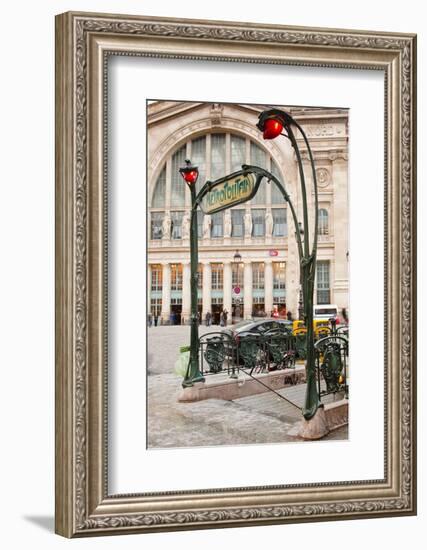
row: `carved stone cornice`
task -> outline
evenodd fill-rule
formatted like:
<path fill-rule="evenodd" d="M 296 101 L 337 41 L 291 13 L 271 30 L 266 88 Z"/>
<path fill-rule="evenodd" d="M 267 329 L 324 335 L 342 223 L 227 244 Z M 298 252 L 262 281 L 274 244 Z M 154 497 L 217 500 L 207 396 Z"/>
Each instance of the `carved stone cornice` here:
<path fill-rule="evenodd" d="M 347 148 L 343 149 L 336 149 L 318 150 L 312 149 L 312 153 L 315 163 L 317 162 L 328 161 L 332 162 L 337 160 L 341 160 L 348 161 L 348 155 Z M 310 157 L 307 150 L 300 150 L 301 158 L 303 162 L 310 162 Z M 293 156 L 295 162 L 297 162 L 295 152 Z"/>

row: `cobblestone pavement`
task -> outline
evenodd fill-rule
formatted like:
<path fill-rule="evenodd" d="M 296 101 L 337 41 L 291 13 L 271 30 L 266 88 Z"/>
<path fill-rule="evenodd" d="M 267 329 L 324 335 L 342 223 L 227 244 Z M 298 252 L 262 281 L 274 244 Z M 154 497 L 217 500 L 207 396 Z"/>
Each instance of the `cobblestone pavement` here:
<path fill-rule="evenodd" d="M 288 433 L 301 419 L 301 413 L 298 408 L 270 392 L 247 397 L 232 401 L 211 399 L 193 403 L 177 403 L 178 396 L 181 391 L 181 378 L 175 375 L 173 369 L 180 347 L 188 344 L 190 337 L 190 326 L 163 326 L 149 328 L 148 365 L 148 446 L 157 448 L 272 443 L 302 441 Z M 302 406 L 305 390 L 305 383 L 279 391 L 293 403 Z M 347 426 L 330 433 L 325 439 L 341 440 L 349 438 Z M 200 334 L 220 330 L 220 327 L 210 327 L 200 326 Z M 334 397 L 328 396 L 327 402 Z"/>

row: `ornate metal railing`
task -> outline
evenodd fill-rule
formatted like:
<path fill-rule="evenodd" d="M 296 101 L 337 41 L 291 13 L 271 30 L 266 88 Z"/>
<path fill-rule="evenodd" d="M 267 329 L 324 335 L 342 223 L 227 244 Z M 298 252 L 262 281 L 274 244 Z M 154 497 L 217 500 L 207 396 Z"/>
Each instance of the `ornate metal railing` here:
<path fill-rule="evenodd" d="M 203 376 L 219 374 L 225 374 L 232 378 L 237 378 L 240 370 L 252 377 L 257 374 L 278 370 L 295 368 L 296 358 L 303 358 L 300 345 L 303 340 L 299 334 L 275 329 L 261 335 L 249 332 L 240 333 L 236 338 L 229 333 L 217 331 L 205 334 L 199 338 L 199 355 L 201 372 Z M 327 331 L 319 331 L 319 338 L 315 344 L 315 364 L 319 399 L 330 394 L 341 392 L 348 397 L 348 360 L 349 340 L 344 334 L 348 334 L 348 326 L 333 330 L 329 330 L 329 334 L 322 337 Z"/>
<path fill-rule="evenodd" d="M 213 332 L 205 334 L 199 338 L 199 348 L 200 368 L 203 376 L 212 374 L 225 373 L 232 377 L 236 377 L 240 369 L 251 374 L 294 367 L 296 358 L 295 339 L 291 332 L 274 330 L 262 335 L 249 332 L 245 333 L 240 333 L 237 337 L 233 337 L 227 333 L 221 332 Z"/>
<path fill-rule="evenodd" d="M 341 392 L 348 398 L 348 357 L 349 343 L 347 338 L 335 332 L 335 334 L 319 339 L 315 344 L 315 361 L 319 399 L 329 394 Z M 324 385 L 322 383 L 323 379 Z"/>
<path fill-rule="evenodd" d="M 217 331 L 205 334 L 199 338 L 199 359 L 200 369 L 203 376 L 225 372 L 232 377 L 236 377 L 236 365 L 233 357 L 235 345 L 232 336 L 226 333 Z"/>

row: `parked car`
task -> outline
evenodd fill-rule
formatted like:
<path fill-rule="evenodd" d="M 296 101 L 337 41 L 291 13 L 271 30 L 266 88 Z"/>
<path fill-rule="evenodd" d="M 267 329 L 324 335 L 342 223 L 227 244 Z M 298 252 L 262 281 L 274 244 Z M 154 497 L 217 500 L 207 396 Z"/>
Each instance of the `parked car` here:
<path fill-rule="evenodd" d="M 260 320 L 248 320 L 242 321 L 233 326 L 223 330 L 226 334 L 230 335 L 235 343 L 240 349 L 241 339 L 254 336 L 255 337 L 282 331 L 285 333 L 292 334 L 292 322 L 285 319 L 269 318 L 264 318 Z M 236 349 L 233 345 L 233 350 L 228 351 L 229 356 L 233 355 L 233 361 L 238 360 L 234 355 Z M 238 362 L 241 363 L 241 357 Z"/>
<path fill-rule="evenodd" d="M 339 324 L 338 307 L 333 304 L 323 304 L 321 305 L 317 305 L 313 306 L 313 319 L 324 319 L 328 320 L 335 319 Z"/>
<path fill-rule="evenodd" d="M 261 335 L 271 330 L 275 330 L 292 331 L 292 322 L 285 319 L 271 318 L 265 318 L 257 320 L 245 320 L 240 322 L 235 325 L 231 326 L 223 331 L 231 335 L 234 339 L 241 334 L 250 332 L 251 333 Z"/>

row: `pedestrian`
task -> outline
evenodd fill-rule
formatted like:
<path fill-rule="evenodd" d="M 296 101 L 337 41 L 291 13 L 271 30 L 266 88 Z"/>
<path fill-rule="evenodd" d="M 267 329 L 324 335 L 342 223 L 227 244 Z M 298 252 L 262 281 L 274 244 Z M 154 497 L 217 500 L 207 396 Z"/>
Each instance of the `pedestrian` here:
<path fill-rule="evenodd" d="M 220 326 L 223 327 L 224 325 L 224 314 L 223 310 L 220 314 Z"/>
<path fill-rule="evenodd" d="M 226 309 L 224 309 L 223 314 L 223 326 L 226 327 L 227 325 L 228 313 Z"/>
<path fill-rule="evenodd" d="M 211 315 L 210 311 L 207 311 L 206 314 L 205 319 L 206 325 L 208 328 L 211 324 Z"/>
<path fill-rule="evenodd" d="M 293 319 L 292 312 L 289 310 L 286 315 L 288 321 L 293 321 Z"/>
<path fill-rule="evenodd" d="M 148 326 L 151 327 L 152 325 L 152 315 L 150 311 L 148 314 Z"/>
<path fill-rule="evenodd" d="M 348 325 L 348 315 L 346 309 L 347 308 L 342 308 L 342 317 L 346 325 L 347 323 Z"/>

